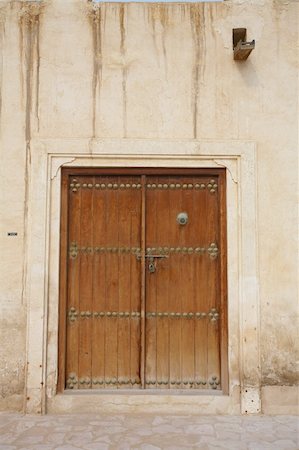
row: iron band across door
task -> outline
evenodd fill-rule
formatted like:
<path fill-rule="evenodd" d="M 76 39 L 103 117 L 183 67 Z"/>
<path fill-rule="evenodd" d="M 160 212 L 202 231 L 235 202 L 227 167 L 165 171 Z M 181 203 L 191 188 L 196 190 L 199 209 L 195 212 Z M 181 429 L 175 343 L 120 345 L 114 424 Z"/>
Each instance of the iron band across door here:
<path fill-rule="evenodd" d="M 212 259 L 218 258 L 219 250 L 216 243 L 212 243 L 207 247 L 202 247 L 198 246 L 194 247 L 151 247 L 146 248 L 146 252 L 145 257 L 148 258 L 152 257 L 157 258 L 164 258 L 171 254 L 196 255 L 202 255 L 207 254 Z M 133 255 L 137 257 L 137 259 L 141 259 L 141 247 L 104 247 L 98 246 L 94 247 L 90 246 L 85 246 L 79 247 L 76 242 L 72 242 L 69 247 L 69 255 L 72 260 L 80 254 L 90 255 L 97 254 L 120 254 Z"/>
<path fill-rule="evenodd" d="M 137 189 L 141 190 L 141 184 L 139 183 L 85 183 L 80 183 L 77 179 L 73 179 L 71 183 L 70 182 L 70 187 L 71 191 L 75 193 L 76 192 L 80 189 L 88 189 L 109 190 L 126 190 L 131 189 L 135 190 Z"/>
<path fill-rule="evenodd" d="M 146 188 L 152 190 L 168 190 L 166 189 L 175 190 L 181 190 L 179 189 L 188 190 L 192 189 L 199 190 L 203 190 L 207 189 L 211 194 L 215 193 L 219 186 L 213 178 L 206 183 L 150 183 L 146 184 Z M 139 183 L 82 183 L 78 182 L 78 179 L 73 179 L 70 184 L 70 188 L 72 192 L 76 192 L 80 189 L 87 189 L 110 190 L 116 190 L 141 189 L 142 185 Z"/>
<path fill-rule="evenodd" d="M 69 249 L 69 256 L 73 259 L 77 257 L 79 253 L 84 254 L 90 255 L 97 254 L 117 254 L 138 255 L 142 252 L 140 247 L 133 247 L 125 246 L 121 247 L 109 246 L 105 247 L 101 246 L 94 246 L 96 247 L 88 246 L 83 246 L 79 247 L 77 242 L 71 242 Z"/>
<path fill-rule="evenodd" d="M 87 311 L 78 311 L 75 307 L 71 307 L 67 314 L 68 317 L 71 323 L 79 319 L 90 319 L 94 318 L 98 319 L 105 318 L 116 318 L 125 319 L 132 318 L 137 319 L 141 317 L 141 313 L 138 311 L 93 311 L 95 312 Z"/>
<path fill-rule="evenodd" d="M 160 318 L 181 319 L 202 319 L 207 318 L 211 320 L 211 322 L 216 322 L 219 318 L 219 312 L 215 309 L 217 308 L 213 308 L 208 312 L 154 312 L 146 312 L 146 317 L 149 318 Z"/>
<path fill-rule="evenodd" d="M 75 373 L 71 373 L 68 377 L 66 382 L 67 388 L 72 389 L 78 389 L 79 386 L 88 388 L 92 386 L 95 387 L 102 387 L 107 386 L 114 387 L 118 386 L 129 387 L 140 386 L 141 384 L 140 379 L 114 378 L 108 378 L 94 377 L 96 378 L 84 377 L 79 378 Z"/>
<path fill-rule="evenodd" d="M 78 376 L 74 373 L 70 373 L 67 379 L 67 387 L 70 389 L 78 389 L 79 385 L 83 387 L 92 387 L 99 388 L 107 386 L 129 387 L 140 386 L 141 384 L 140 379 L 112 378 L 106 378 L 97 377 L 93 378 L 87 377 L 78 378 Z M 172 379 L 168 380 L 164 379 L 150 380 L 146 380 L 145 383 L 149 388 L 151 387 L 159 386 L 161 387 L 170 385 L 178 389 L 182 387 L 185 388 L 195 388 L 201 386 L 206 388 L 215 389 L 213 390 L 219 389 L 220 383 L 220 379 L 215 376 L 211 376 L 208 381 L 204 379 L 190 380 L 185 379 L 183 380 L 178 380 Z"/>
<path fill-rule="evenodd" d="M 146 380 L 146 385 L 151 386 L 160 385 L 158 386 L 163 386 L 169 385 L 176 386 L 176 388 L 185 387 L 195 387 L 202 386 L 208 388 L 214 389 L 218 389 L 220 384 L 220 379 L 215 376 L 211 376 L 208 381 L 204 380 L 205 379 L 191 380 L 173 380 L 175 379 L 167 380 Z"/>
<path fill-rule="evenodd" d="M 121 319 L 139 319 L 141 316 L 141 312 L 137 311 L 125 311 L 127 312 L 119 311 L 97 311 L 93 312 L 89 311 L 78 311 L 73 307 L 68 311 L 67 316 L 70 322 L 74 322 L 78 319 L 93 319 L 91 318 L 101 319 L 105 318 L 112 319 L 120 318 Z M 182 319 L 203 319 L 207 318 L 214 322 L 219 319 L 219 313 L 216 308 L 212 308 L 210 311 L 206 312 L 146 312 L 146 318 L 159 318 Z"/>
<path fill-rule="evenodd" d="M 208 254 L 211 259 L 215 259 L 219 255 L 219 251 L 218 247 L 216 243 L 212 243 L 207 247 L 201 247 L 199 246 L 193 247 L 148 247 L 146 250 L 146 257 L 154 256 L 155 257 L 174 254 L 193 255 L 199 255 Z M 159 255 L 152 255 L 157 253 Z"/>
<path fill-rule="evenodd" d="M 154 183 L 150 184 L 150 183 L 146 185 L 146 188 L 152 190 L 158 189 L 162 190 L 166 189 L 177 190 L 177 189 L 190 190 L 194 189 L 197 190 L 203 190 L 207 189 L 211 194 L 215 193 L 218 187 L 218 186 L 214 179 L 212 179 L 207 183 L 169 183 L 171 184 L 165 183 Z"/>

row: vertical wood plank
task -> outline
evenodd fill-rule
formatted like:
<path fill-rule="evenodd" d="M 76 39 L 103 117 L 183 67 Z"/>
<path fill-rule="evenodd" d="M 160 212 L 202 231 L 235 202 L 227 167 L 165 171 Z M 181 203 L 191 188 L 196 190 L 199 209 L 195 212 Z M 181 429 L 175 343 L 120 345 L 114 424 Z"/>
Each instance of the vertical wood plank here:
<path fill-rule="evenodd" d="M 106 199 L 105 192 L 99 188 L 94 189 L 93 198 L 93 239 L 94 243 L 93 264 L 93 313 L 103 313 L 106 309 L 106 272 L 105 255 L 101 249 L 105 248 L 106 244 L 106 218 L 105 214 L 106 204 Z M 95 314 L 93 320 L 92 349 L 92 370 L 93 388 L 99 389 L 104 387 L 103 381 L 105 378 L 105 321 L 102 316 Z M 97 176 L 95 179 L 95 184 L 101 186 L 104 179 Z"/>
<path fill-rule="evenodd" d="M 61 241 L 60 250 L 59 295 L 59 319 L 58 342 L 58 391 L 62 392 L 65 387 L 66 376 L 67 344 L 67 319 L 68 297 L 67 299 L 68 292 L 67 281 L 68 257 L 68 206 L 69 184 L 69 177 L 62 172 L 61 193 L 61 215 L 60 238 Z"/>
<path fill-rule="evenodd" d="M 105 325 L 106 336 L 105 343 L 105 385 L 109 388 L 115 387 L 115 382 L 117 381 L 118 369 L 118 322 L 117 317 L 113 317 L 111 313 L 118 311 L 119 305 L 119 291 L 118 287 L 119 263 L 118 253 L 111 250 L 107 250 L 105 254 L 106 264 L 106 310 Z M 116 177 L 109 177 L 105 184 L 109 187 L 105 190 L 106 198 L 106 208 L 105 212 L 106 222 L 106 249 L 112 249 L 119 247 L 119 234 L 118 230 L 119 218 L 119 194 L 118 190 L 113 190 L 113 184 L 116 184 L 118 180 Z M 111 314 L 108 317 L 107 313 Z"/>
<path fill-rule="evenodd" d="M 135 380 L 139 383 L 141 375 L 140 371 L 141 341 L 141 323 L 140 318 L 135 317 L 130 320 L 130 362 L 131 380 Z M 137 248 L 141 248 L 141 224 L 142 220 L 141 216 L 142 202 L 142 189 L 132 189 L 132 206 L 130 220 L 130 247 L 135 249 Z M 131 311 L 141 312 L 141 260 L 137 259 L 136 255 L 131 255 L 130 260 L 130 297 Z M 131 177 L 131 185 L 140 185 L 141 181 L 140 177 Z M 136 388 L 140 387 L 140 384 L 135 384 L 131 387 Z"/>
<path fill-rule="evenodd" d="M 93 267 L 93 257 L 90 249 L 93 249 L 93 190 L 83 186 L 92 184 L 93 181 L 91 177 L 81 177 L 81 204 L 80 227 L 80 270 L 79 283 L 80 307 L 79 330 L 79 366 L 78 370 L 79 384 L 79 389 L 84 389 L 91 388 L 91 366 L 92 356 L 91 352 L 92 330 L 92 320 L 91 316 L 82 316 L 82 313 L 91 313 L 93 309 L 92 301 L 93 295 L 92 289 Z"/>
<path fill-rule="evenodd" d="M 208 387 L 213 389 L 217 388 L 220 377 L 220 357 L 219 352 L 220 348 L 219 335 L 219 320 L 214 321 L 210 316 L 207 323 L 208 331 L 208 346 L 207 377 Z M 220 260 L 219 255 L 213 259 L 211 255 L 207 255 L 206 262 L 207 294 L 207 308 L 210 313 L 214 307 L 219 313 L 220 301 L 219 270 L 219 262 Z M 208 207 L 207 216 L 209 221 L 207 225 L 206 238 L 206 246 L 210 245 L 211 243 L 215 243 L 219 246 L 219 218 L 218 201 L 219 185 L 215 193 L 207 192 L 207 203 Z M 209 224 L 213 224 L 213 227 L 209 227 Z"/>
<path fill-rule="evenodd" d="M 142 193 L 142 197 L 141 218 L 141 259 L 140 263 L 141 275 L 141 305 L 140 309 L 141 315 L 141 341 L 140 364 L 140 370 L 141 386 L 144 390 L 145 386 L 145 354 L 146 334 L 145 321 L 146 307 L 145 300 L 146 302 L 145 291 L 146 287 L 145 282 L 146 273 L 145 275 L 146 266 L 145 268 L 146 238 L 146 214 L 145 216 L 146 208 L 146 177 L 143 175 L 141 178 Z"/>
<path fill-rule="evenodd" d="M 156 355 L 157 341 L 157 320 L 152 316 L 146 316 L 146 353 L 145 357 L 146 365 L 146 388 L 156 388 L 157 372 L 157 359 Z M 156 216 L 157 218 L 157 197 L 155 194 L 154 190 L 147 187 L 146 192 L 146 250 L 149 254 L 149 249 L 154 247 L 157 237 Z M 145 264 L 146 288 L 146 310 L 147 314 L 155 313 L 157 310 L 156 287 L 156 279 L 149 273 L 148 268 L 149 261 L 147 257 Z M 158 182 L 156 177 L 147 177 L 147 186 Z"/>
<path fill-rule="evenodd" d="M 208 328 L 207 330 L 208 318 L 195 319 L 195 377 L 196 387 L 201 388 L 207 388 L 207 370 L 208 348 Z M 206 234 L 207 227 L 211 225 L 208 220 L 207 191 L 198 189 L 194 191 L 195 242 L 197 248 L 206 248 Z M 207 287 L 206 265 L 207 261 L 207 257 L 206 252 L 195 254 L 194 259 L 194 264 L 196 276 L 196 282 L 194 306 L 195 312 L 199 312 L 208 313 L 206 302 L 206 298 L 208 294 Z M 196 184 L 206 184 L 207 180 L 203 177 L 197 178 L 194 180 Z"/>
<path fill-rule="evenodd" d="M 74 312 L 78 315 L 80 310 L 80 253 L 77 249 L 73 257 L 70 250 L 74 245 L 80 249 L 81 243 L 80 227 L 81 223 L 81 190 L 71 190 L 68 185 L 69 199 L 68 230 L 69 235 L 68 240 L 69 253 L 68 258 L 68 291 L 67 312 L 68 314 L 73 307 Z M 79 340 L 79 317 L 77 316 L 73 321 L 69 316 L 67 323 L 67 337 L 66 360 L 66 380 L 70 377 L 75 377 L 73 387 L 74 389 L 79 388 L 78 375 L 79 377 L 79 349 L 80 345 Z M 79 177 L 71 177 L 70 181 L 74 184 L 78 183 L 80 179 Z"/>
<path fill-rule="evenodd" d="M 184 177 L 180 180 L 183 186 L 182 195 L 182 211 L 187 212 L 189 219 L 187 225 L 178 225 L 180 234 L 180 246 L 183 251 L 182 258 L 182 278 L 184 281 L 184 292 L 182 296 L 182 314 L 188 314 L 194 312 L 194 289 L 196 282 L 194 271 L 194 257 L 193 253 L 189 253 L 189 248 L 193 248 L 196 238 L 196 222 L 197 218 L 194 215 L 193 189 L 184 188 L 193 183 L 193 179 L 188 177 Z M 181 370 L 183 383 L 181 387 L 187 389 L 193 386 L 194 376 L 194 320 L 182 317 L 182 349 Z"/>
<path fill-rule="evenodd" d="M 140 318 L 136 313 L 140 313 L 140 305 L 137 298 L 132 304 L 132 288 L 131 277 L 136 278 L 136 271 L 141 269 L 134 265 L 134 272 L 132 275 L 132 267 L 137 258 L 137 251 L 132 250 L 140 248 L 140 242 L 138 237 L 140 224 L 136 222 L 133 225 L 134 229 L 132 229 L 132 217 L 140 217 L 140 190 L 131 188 L 132 189 L 121 189 L 119 192 L 119 284 L 119 313 L 130 312 L 130 317 L 118 317 L 118 379 L 120 388 L 137 387 L 137 384 L 126 384 L 127 380 L 134 380 L 139 382 L 139 366 L 137 373 L 136 368 L 139 363 L 139 356 L 135 348 L 136 342 L 132 342 L 132 330 L 139 350 L 139 346 L 140 338 L 137 333 L 139 328 Z M 124 177 L 119 178 L 119 185 L 126 185 L 137 186 L 139 179 Z M 129 253 L 121 250 L 125 248 L 131 249 Z M 132 366 L 132 349 L 135 359 Z M 134 240 L 131 239 L 133 234 Z"/>
<path fill-rule="evenodd" d="M 118 230 L 119 237 L 118 242 L 119 249 L 118 256 L 119 261 L 118 290 L 119 299 L 118 312 L 131 312 L 130 297 L 130 277 L 127 275 L 130 273 L 131 259 L 130 255 L 125 254 L 120 251 L 120 249 L 126 247 L 130 241 L 130 214 L 132 206 L 132 194 L 131 190 L 120 189 L 118 193 L 119 200 L 118 205 L 118 213 L 119 217 Z M 125 384 L 120 384 L 130 378 L 130 320 L 118 317 L 118 366 L 117 371 L 118 387 L 120 388 L 129 387 Z M 120 185 L 128 182 L 128 178 L 118 178 L 118 184 Z"/>
<path fill-rule="evenodd" d="M 176 221 L 176 217 L 179 211 L 182 211 L 182 193 L 181 189 L 174 189 L 170 191 L 169 202 L 170 217 L 169 230 L 169 236 L 168 234 L 170 251 L 168 264 L 169 266 L 169 308 L 171 313 L 181 314 L 182 310 L 182 306 L 181 301 L 184 294 L 182 284 L 181 255 L 174 250 L 180 245 L 179 232 L 179 227 Z M 173 390 L 181 387 L 181 340 L 181 330 L 182 326 L 181 319 L 173 317 L 169 321 L 169 347 L 170 372 L 169 376 L 170 380 L 170 386 Z M 171 177 L 168 183 L 176 185 L 181 180 L 177 177 Z"/>
<path fill-rule="evenodd" d="M 169 318 L 161 314 L 169 312 L 169 264 L 167 259 L 161 259 L 157 258 L 155 262 L 156 266 L 156 272 L 150 275 L 156 284 L 156 297 L 157 347 L 156 351 L 158 388 L 164 389 L 169 387 Z M 169 189 L 156 189 L 153 194 L 157 197 L 156 204 L 156 240 L 153 244 L 155 249 L 154 253 L 158 255 L 162 254 L 164 248 L 167 244 L 169 237 L 169 226 L 170 222 L 169 203 Z M 157 180 L 157 186 L 161 185 L 168 184 L 168 177 L 159 177 Z"/>

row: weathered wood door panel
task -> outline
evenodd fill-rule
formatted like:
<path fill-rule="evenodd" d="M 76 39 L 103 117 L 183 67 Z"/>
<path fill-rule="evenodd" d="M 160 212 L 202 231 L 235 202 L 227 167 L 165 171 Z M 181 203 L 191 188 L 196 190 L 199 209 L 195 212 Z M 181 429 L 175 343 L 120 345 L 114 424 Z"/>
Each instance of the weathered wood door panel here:
<path fill-rule="evenodd" d="M 170 175 L 162 170 L 158 173 L 114 175 L 89 170 L 84 175 L 79 169 L 75 175 L 69 171 L 64 174 L 64 185 L 68 187 L 64 195 L 64 205 L 67 211 L 63 219 L 68 225 L 62 224 L 62 256 L 64 246 L 69 250 L 61 269 L 60 350 L 65 356 L 60 358 L 60 388 L 79 389 L 225 389 L 227 384 L 226 331 L 225 234 L 225 173 L 219 170 L 186 174 Z M 187 218 L 187 224 L 180 223 L 180 214 Z"/>
<path fill-rule="evenodd" d="M 164 258 L 154 257 L 155 272 L 151 273 L 148 266 L 146 281 L 146 386 L 153 388 L 177 388 L 184 389 L 209 387 L 220 385 L 220 362 L 218 321 L 220 304 L 220 289 L 218 248 L 219 236 L 219 209 L 216 183 L 210 183 L 210 177 L 162 177 L 148 177 L 146 197 L 146 254 L 166 257 Z M 180 213 L 186 213 L 188 217 L 186 225 L 179 225 L 177 218 Z"/>
<path fill-rule="evenodd" d="M 70 178 L 69 201 L 69 249 L 67 309 L 68 313 L 66 361 L 67 388 L 116 388 L 138 387 L 140 382 L 140 263 L 137 258 L 140 251 L 141 186 L 139 177 L 77 177 Z"/>

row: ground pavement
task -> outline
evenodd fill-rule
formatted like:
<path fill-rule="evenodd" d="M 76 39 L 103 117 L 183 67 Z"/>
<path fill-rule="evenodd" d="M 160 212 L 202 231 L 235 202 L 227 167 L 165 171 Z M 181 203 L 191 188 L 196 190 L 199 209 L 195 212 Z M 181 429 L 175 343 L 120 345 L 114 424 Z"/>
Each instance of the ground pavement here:
<path fill-rule="evenodd" d="M 292 416 L 212 416 L 133 414 L 81 414 L 34 416 L 9 413 L 0 413 L 0 450 L 53 450 L 76 450 L 80 449 L 95 450 L 181 450 L 189 449 L 210 450 L 299 450 L 298 431 L 298 417 Z"/>

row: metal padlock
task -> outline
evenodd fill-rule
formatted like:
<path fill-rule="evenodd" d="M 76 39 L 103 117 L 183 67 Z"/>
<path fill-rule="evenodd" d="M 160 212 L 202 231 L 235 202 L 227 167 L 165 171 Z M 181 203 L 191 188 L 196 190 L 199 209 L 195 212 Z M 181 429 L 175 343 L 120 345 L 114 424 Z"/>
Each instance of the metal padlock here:
<path fill-rule="evenodd" d="M 150 273 L 154 273 L 156 269 L 155 264 L 154 262 L 150 262 L 148 266 L 148 268 Z"/>

